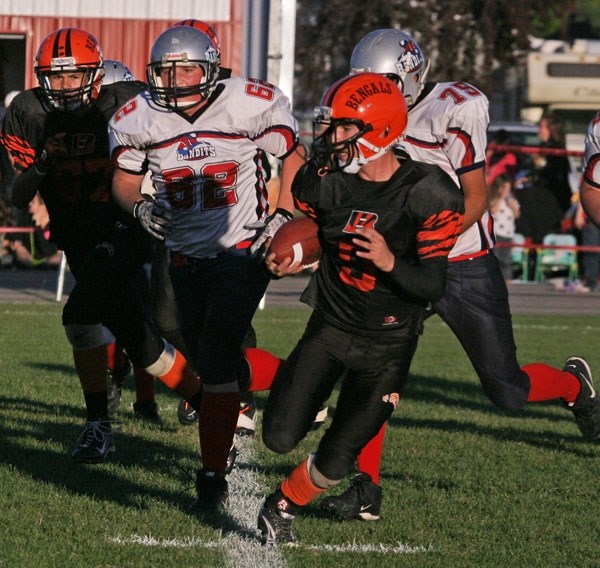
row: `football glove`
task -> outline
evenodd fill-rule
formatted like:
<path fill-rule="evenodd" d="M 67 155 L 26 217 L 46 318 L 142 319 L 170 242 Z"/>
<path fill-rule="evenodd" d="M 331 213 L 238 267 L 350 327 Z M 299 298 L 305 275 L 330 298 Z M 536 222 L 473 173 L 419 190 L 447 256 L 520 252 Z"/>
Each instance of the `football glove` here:
<path fill-rule="evenodd" d="M 265 242 L 274 235 L 281 226 L 293 218 L 293 214 L 290 212 L 282 208 L 277 208 L 274 213 L 266 218 L 264 222 L 260 221 L 245 225 L 244 228 L 248 230 L 253 230 L 257 231 L 257 238 L 251 246 L 249 250 L 251 254 L 255 254 L 259 250 L 264 247 Z"/>
<path fill-rule="evenodd" d="M 171 211 L 155 201 L 143 199 L 135 203 L 133 209 L 133 215 L 148 233 L 159 240 L 164 241 L 166 236 L 171 232 L 170 222 L 171 220 Z"/>

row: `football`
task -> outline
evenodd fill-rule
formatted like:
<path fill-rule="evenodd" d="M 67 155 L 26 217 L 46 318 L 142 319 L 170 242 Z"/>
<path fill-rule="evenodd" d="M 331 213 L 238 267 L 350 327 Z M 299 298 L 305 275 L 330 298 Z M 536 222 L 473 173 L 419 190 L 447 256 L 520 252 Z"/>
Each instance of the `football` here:
<path fill-rule="evenodd" d="M 292 258 L 292 263 L 300 262 L 302 266 L 308 267 L 318 261 L 321 253 L 320 243 L 318 237 L 318 225 L 310 218 L 304 216 L 295 218 L 286 223 L 280 227 L 273 237 L 268 254 L 275 253 L 275 262 L 278 264 L 288 258 Z"/>

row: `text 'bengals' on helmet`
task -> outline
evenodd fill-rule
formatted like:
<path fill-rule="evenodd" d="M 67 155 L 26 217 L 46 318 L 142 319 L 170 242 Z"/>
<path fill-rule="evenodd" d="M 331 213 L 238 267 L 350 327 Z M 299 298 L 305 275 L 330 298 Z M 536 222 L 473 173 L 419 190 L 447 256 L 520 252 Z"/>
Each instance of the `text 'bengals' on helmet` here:
<path fill-rule="evenodd" d="M 70 111 L 89 105 L 99 94 L 103 76 L 103 57 L 99 43 L 93 35 L 78 28 L 62 28 L 47 36 L 39 46 L 34 63 L 34 69 L 46 103 L 52 108 Z M 69 82 L 64 87 L 55 79 L 59 76 L 69 77 Z M 75 82 L 77 86 L 70 86 Z"/>
<path fill-rule="evenodd" d="M 394 82 L 386 77 L 375 73 L 360 73 L 347 76 L 333 83 L 324 94 L 319 107 L 314 108 L 313 135 L 313 152 L 319 168 L 323 171 L 333 171 L 341 169 L 348 173 L 357 173 L 363 165 L 380 157 L 400 140 L 406 128 L 407 122 L 407 106 L 404 98 Z M 337 128 L 353 125 L 358 129 L 354 135 L 341 141 L 336 139 Z"/>

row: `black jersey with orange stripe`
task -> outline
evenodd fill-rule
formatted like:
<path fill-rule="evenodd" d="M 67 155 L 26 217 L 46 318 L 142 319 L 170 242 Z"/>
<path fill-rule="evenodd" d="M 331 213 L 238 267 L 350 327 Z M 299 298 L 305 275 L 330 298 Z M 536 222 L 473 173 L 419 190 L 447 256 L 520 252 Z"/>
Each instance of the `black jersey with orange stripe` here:
<path fill-rule="evenodd" d="M 406 155 L 399 157 L 401 166 L 387 182 L 370 182 L 353 175 L 337 172 L 320 178 L 313 163 L 308 163 L 297 175 L 292 188 L 297 208 L 315 218 L 319 226 L 323 255 L 319 266 L 302 298 L 310 306 L 321 311 L 331 323 L 358 334 L 384 331 L 402 333 L 412 330 L 429 299 L 429 290 L 444 290 L 447 256 L 459 235 L 464 209 L 464 198 L 452 179 L 438 167 L 414 161 Z M 396 260 L 395 270 L 390 273 L 381 272 L 369 261 L 358 257 L 352 239 L 357 237 L 356 230 L 359 226 L 373 228 L 383 235 Z M 397 271 L 402 271 L 401 277 L 395 278 Z"/>
<path fill-rule="evenodd" d="M 108 135 L 108 120 L 127 101 L 145 88 L 145 84 L 140 82 L 120 82 L 102 87 L 99 97 L 88 106 L 76 111 L 49 110 L 38 87 L 24 91 L 15 98 L 7 112 L 2 127 L 2 142 L 10 153 L 18 170 L 25 171 L 31 168 L 41 153 L 47 138 L 64 132 L 68 153 L 68 158 L 54 161 L 43 181 L 40 192 L 50 213 L 52 237 L 61 250 L 86 249 L 99 243 L 116 222 L 131 223 L 131 217 L 115 203 L 111 195 L 111 185 L 113 166 L 109 156 Z"/>

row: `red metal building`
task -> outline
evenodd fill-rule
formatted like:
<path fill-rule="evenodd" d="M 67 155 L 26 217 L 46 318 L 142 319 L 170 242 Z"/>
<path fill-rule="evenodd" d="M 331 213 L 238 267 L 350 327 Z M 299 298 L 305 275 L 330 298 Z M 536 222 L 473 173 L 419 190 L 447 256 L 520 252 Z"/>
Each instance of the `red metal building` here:
<path fill-rule="evenodd" d="M 181 19 L 192 18 L 204 20 L 215 28 L 221 40 L 223 52 L 223 65 L 233 69 L 234 74 L 240 74 L 243 66 L 242 57 L 244 34 L 244 0 L 180 0 L 169 2 L 154 0 L 87 0 L 83 2 L 76 0 L 0 0 L 0 104 L 8 92 L 37 86 L 37 81 L 33 72 L 33 62 L 38 46 L 47 35 L 61 27 L 79 27 L 93 34 L 101 44 L 105 58 L 119 60 L 125 63 L 139 80 L 145 80 L 145 70 L 153 40 L 166 28 Z"/>

